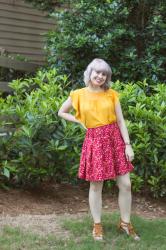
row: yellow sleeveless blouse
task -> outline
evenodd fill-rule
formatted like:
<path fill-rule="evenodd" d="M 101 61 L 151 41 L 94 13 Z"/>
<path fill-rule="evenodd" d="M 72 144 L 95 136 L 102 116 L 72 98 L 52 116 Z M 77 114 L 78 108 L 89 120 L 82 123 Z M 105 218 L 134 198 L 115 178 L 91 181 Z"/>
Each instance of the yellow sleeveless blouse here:
<path fill-rule="evenodd" d="M 82 123 L 83 123 L 86 128 L 95 128 L 101 126 L 110 124 L 117 121 L 116 120 L 115 105 L 118 101 L 119 99 L 119 93 L 116 91 L 112 89 L 108 89 L 107 91 L 96 92 L 90 92 L 87 87 L 75 90 L 74 90 L 70 92 L 70 96 L 72 101 L 72 105 L 75 111 L 75 118 L 81 122 Z"/>

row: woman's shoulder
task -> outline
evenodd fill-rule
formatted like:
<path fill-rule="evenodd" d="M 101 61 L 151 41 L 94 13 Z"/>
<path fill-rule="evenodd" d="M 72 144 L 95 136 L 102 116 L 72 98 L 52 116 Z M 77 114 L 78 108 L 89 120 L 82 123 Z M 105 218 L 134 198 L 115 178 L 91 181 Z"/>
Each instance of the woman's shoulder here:
<path fill-rule="evenodd" d="M 83 93 L 84 93 L 85 87 L 84 88 L 74 89 L 70 91 L 70 95 L 74 95 L 72 94 L 76 95 L 79 95 Z"/>
<path fill-rule="evenodd" d="M 108 94 L 119 94 L 119 92 L 111 88 L 108 89 Z"/>
<path fill-rule="evenodd" d="M 119 100 L 120 96 L 120 93 L 115 90 L 111 88 L 108 90 L 108 96 L 112 98 L 111 99 L 114 101 L 115 105 Z"/>
<path fill-rule="evenodd" d="M 120 95 L 120 93 L 115 90 L 111 88 L 110 87 L 107 91 L 107 96 L 114 98 L 115 97 L 119 97 Z"/>

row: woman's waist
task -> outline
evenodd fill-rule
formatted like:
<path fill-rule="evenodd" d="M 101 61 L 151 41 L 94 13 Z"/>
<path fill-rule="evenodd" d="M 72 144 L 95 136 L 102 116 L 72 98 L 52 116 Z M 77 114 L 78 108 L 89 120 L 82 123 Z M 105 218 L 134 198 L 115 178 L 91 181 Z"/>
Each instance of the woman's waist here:
<path fill-rule="evenodd" d="M 107 126 L 116 122 L 117 122 L 116 117 L 115 117 L 111 119 L 99 119 L 89 120 L 85 118 L 84 121 L 82 121 L 87 129 L 91 129 L 100 127 Z"/>
<path fill-rule="evenodd" d="M 91 129 L 100 127 L 104 126 L 117 122 L 116 116 L 104 116 L 103 114 L 103 117 L 99 116 L 97 117 L 94 115 L 90 116 L 82 115 L 83 116 L 79 116 L 75 117 L 88 129 Z"/>
<path fill-rule="evenodd" d="M 113 122 L 106 124 L 103 125 L 102 123 L 101 125 L 94 127 L 87 127 L 87 130 L 98 130 L 103 129 L 109 127 L 117 126 L 118 125 L 116 121 L 113 121 Z"/>

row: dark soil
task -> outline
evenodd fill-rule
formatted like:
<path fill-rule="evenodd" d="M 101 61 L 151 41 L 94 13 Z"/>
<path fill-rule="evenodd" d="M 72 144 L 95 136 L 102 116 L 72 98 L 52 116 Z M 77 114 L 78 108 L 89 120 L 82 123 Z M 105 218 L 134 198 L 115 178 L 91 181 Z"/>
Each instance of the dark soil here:
<path fill-rule="evenodd" d="M 5 215 L 16 216 L 21 214 L 38 215 L 48 215 L 53 214 L 62 215 L 65 213 L 69 214 L 86 213 L 89 211 L 88 200 L 88 183 L 84 183 L 77 186 L 75 186 L 68 184 L 44 184 L 42 187 L 34 189 L 11 189 L 7 191 L 0 189 L 0 212 L 2 216 Z M 132 213 L 148 218 L 159 218 L 166 217 L 166 204 L 164 200 L 160 199 L 160 200 L 133 194 L 133 200 Z M 103 193 L 103 211 L 111 212 L 118 210 L 117 195 L 117 190 L 114 190 L 114 192 L 109 191 L 104 188 Z"/>

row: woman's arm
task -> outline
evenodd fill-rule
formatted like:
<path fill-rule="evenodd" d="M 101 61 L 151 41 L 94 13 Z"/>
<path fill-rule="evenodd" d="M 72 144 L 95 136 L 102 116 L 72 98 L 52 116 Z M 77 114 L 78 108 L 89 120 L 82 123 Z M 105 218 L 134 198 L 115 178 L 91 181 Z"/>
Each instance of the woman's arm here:
<path fill-rule="evenodd" d="M 59 116 L 65 119 L 66 120 L 77 123 L 81 124 L 83 128 L 87 130 L 87 129 L 83 123 L 82 123 L 78 120 L 71 114 L 69 112 L 72 107 L 72 102 L 71 97 L 68 97 L 68 98 L 62 105 L 58 112 L 58 116 Z"/>
<path fill-rule="evenodd" d="M 130 141 L 128 132 L 127 128 L 125 124 L 125 122 L 122 111 L 120 102 L 118 101 L 115 106 L 115 109 L 117 120 L 118 125 L 122 135 L 123 139 L 125 143 L 126 144 L 130 144 Z"/>
<path fill-rule="evenodd" d="M 73 115 L 69 113 L 70 109 L 72 108 L 72 104 L 71 97 L 67 97 L 69 98 L 63 103 L 58 112 L 58 116 L 59 116 L 65 119 L 66 120 L 73 122 L 80 123 Z"/>
<path fill-rule="evenodd" d="M 130 141 L 128 132 L 123 115 L 121 107 L 119 100 L 115 105 L 115 111 L 117 119 L 117 122 L 122 136 L 125 144 L 126 144 L 126 149 L 125 151 L 127 160 L 132 161 L 134 158 L 134 153 L 130 144 Z"/>

